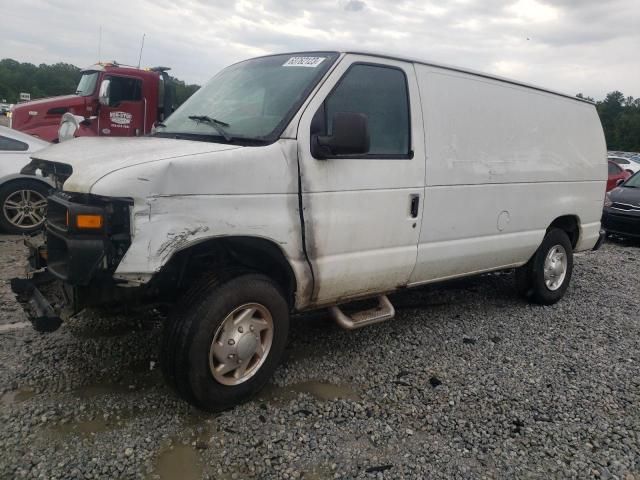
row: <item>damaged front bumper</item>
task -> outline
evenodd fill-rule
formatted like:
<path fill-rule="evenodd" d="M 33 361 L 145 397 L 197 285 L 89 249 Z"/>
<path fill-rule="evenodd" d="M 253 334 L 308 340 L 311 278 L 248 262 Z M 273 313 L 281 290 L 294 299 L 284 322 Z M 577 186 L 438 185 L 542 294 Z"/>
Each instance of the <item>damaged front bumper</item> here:
<path fill-rule="evenodd" d="M 27 279 L 12 279 L 12 289 L 30 317 L 35 328 L 40 331 L 52 331 L 58 328 L 63 320 L 77 313 L 85 307 L 104 305 L 128 300 L 136 294 L 135 289 L 120 289 L 113 277 L 113 273 L 130 244 L 128 206 L 125 201 L 100 198 L 84 195 L 75 195 L 58 192 L 48 198 L 48 211 L 44 234 L 26 239 L 25 244 L 29 251 L 29 263 L 31 271 Z M 93 215 L 103 219 L 99 227 L 85 232 L 78 227 L 76 220 L 81 215 Z"/>
<path fill-rule="evenodd" d="M 41 332 L 51 332 L 57 330 L 62 323 L 64 315 L 62 311 L 65 305 L 71 302 L 64 302 L 57 308 L 47 299 L 39 289 L 42 285 L 51 283 L 54 280 L 44 271 L 42 272 L 36 272 L 31 279 L 23 279 L 15 278 L 11 280 L 11 287 L 19 302 L 23 305 L 25 310 L 35 329 Z"/>

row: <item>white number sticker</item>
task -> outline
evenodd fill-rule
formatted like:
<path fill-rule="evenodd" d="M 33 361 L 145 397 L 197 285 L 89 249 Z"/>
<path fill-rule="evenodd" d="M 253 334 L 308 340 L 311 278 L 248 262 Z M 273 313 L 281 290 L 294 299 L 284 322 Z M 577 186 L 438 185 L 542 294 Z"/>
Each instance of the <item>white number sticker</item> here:
<path fill-rule="evenodd" d="M 303 56 L 299 57 L 292 57 L 287 60 L 283 65 L 285 67 L 297 66 L 298 67 L 307 67 L 314 68 L 321 64 L 325 57 L 316 57 Z"/>

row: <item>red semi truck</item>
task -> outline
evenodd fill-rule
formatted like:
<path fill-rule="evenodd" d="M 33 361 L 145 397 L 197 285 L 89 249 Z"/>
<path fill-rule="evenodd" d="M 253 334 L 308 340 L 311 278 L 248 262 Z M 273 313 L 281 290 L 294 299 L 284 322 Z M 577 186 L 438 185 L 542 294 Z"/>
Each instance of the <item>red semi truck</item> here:
<path fill-rule="evenodd" d="M 97 63 L 83 71 L 75 94 L 41 99 L 15 105 L 11 111 L 10 126 L 15 129 L 51 142 L 59 142 L 59 129 L 61 132 L 61 122 L 67 122 L 62 127 L 67 136 L 140 136 L 150 132 L 155 122 L 162 121 L 173 111 L 175 99 L 175 87 L 172 83 L 165 67 L 143 69 L 112 63 Z"/>

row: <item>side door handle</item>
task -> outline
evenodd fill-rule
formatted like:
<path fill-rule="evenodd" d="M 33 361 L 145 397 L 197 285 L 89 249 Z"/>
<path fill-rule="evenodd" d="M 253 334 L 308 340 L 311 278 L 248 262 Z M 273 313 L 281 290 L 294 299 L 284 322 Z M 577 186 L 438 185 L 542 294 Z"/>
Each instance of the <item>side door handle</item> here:
<path fill-rule="evenodd" d="M 420 195 L 411 195 L 410 206 L 410 214 L 412 218 L 417 218 L 419 210 Z"/>

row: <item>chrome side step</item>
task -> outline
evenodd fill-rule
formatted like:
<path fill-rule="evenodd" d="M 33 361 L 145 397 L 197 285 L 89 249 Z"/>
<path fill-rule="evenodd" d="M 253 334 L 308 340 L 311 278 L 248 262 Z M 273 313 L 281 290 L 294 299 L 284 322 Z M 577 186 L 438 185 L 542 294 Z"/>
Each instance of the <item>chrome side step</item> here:
<path fill-rule="evenodd" d="M 395 309 L 386 295 L 378 296 L 378 306 L 370 309 L 357 312 L 349 316 L 342 311 L 339 306 L 330 307 L 329 311 L 336 323 L 344 329 L 351 330 L 382 322 L 394 318 L 395 314 Z"/>

